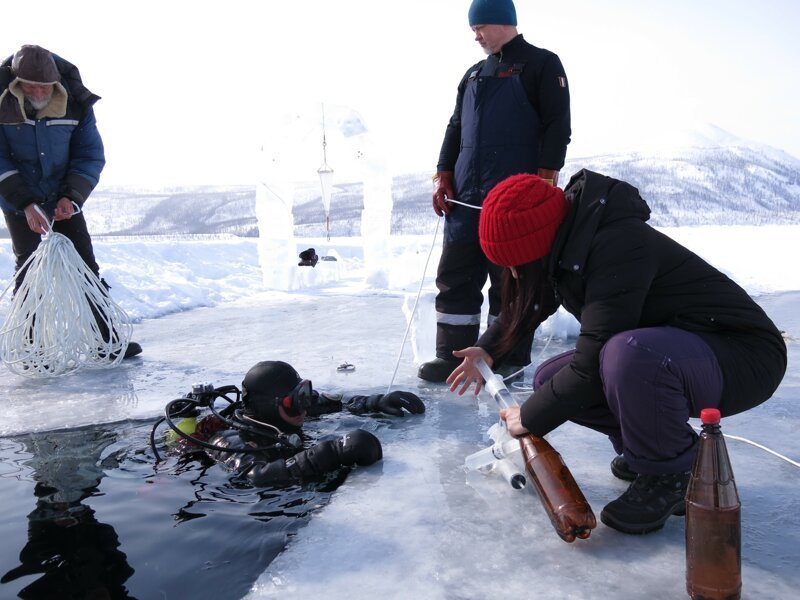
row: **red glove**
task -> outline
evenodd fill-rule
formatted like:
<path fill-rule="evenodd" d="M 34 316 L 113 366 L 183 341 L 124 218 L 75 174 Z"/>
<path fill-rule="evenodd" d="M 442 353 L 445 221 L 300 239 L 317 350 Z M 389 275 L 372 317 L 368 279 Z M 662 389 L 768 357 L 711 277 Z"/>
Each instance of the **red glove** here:
<path fill-rule="evenodd" d="M 433 208 L 437 215 L 441 217 L 445 214 L 449 214 L 454 206 L 446 202 L 446 199 L 453 199 L 455 195 L 453 185 L 454 172 L 449 171 L 439 172 L 434 176 L 434 183 L 435 187 L 432 197 L 432 202 Z"/>

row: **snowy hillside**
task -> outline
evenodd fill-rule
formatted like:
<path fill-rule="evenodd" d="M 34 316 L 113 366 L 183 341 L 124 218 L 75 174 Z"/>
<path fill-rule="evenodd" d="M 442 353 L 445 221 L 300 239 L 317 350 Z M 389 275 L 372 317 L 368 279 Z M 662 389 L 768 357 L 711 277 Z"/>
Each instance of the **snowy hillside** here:
<path fill-rule="evenodd" d="M 784 153 L 740 145 L 711 147 L 685 147 L 671 152 L 600 156 L 567 162 L 565 172 L 574 172 L 581 168 L 587 168 L 633 183 L 648 202 L 653 213 L 652 224 L 659 226 L 722 224 L 754 225 L 797 223 L 800 219 L 800 161 Z"/>
<path fill-rule="evenodd" d="M 800 222 L 800 161 L 782 151 L 741 140 L 724 131 L 707 128 L 688 135 L 676 133 L 670 140 L 652 140 L 635 152 L 568 159 L 561 173 L 562 188 L 574 173 L 585 168 L 628 181 L 637 186 L 652 209 L 651 225 L 664 226 L 794 224 Z M 150 189 L 139 187 L 99 187 L 92 196 L 86 216 L 95 235 L 231 234 L 246 237 L 258 236 L 255 209 L 256 187 L 249 185 L 222 187 L 206 186 Z M 430 207 L 431 174 L 427 172 L 392 176 L 392 233 L 397 234 L 424 234 L 431 231 L 434 215 Z M 342 168 L 335 169 L 330 218 L 331 235 L 348 237 L 361 235 L 360 225 L 364 184 L 355 177 L 355 161 L 340 157 Z M 293 208 L 296 237 L 311 237 L 325 235 L 325 217 L 315 163 L 309 165 L 307 177 L 294 183 Z M 0 236 L 7 237 L 7 231 L 1 226 Z M 302 177 L 296 169 L 292 174 Z"/>

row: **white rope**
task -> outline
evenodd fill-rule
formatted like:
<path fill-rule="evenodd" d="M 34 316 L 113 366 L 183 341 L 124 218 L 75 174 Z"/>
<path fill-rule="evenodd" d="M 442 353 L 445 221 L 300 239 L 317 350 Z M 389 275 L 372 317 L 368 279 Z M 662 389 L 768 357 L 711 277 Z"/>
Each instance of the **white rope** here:
<path fill-rule="evenodd" d="M 552 339 L 553 335 L 552 332 L 547 338 L 545 344 L 540 350 L 535 359 L 533 359 L 529 365 L 524 366 L 514 373 L 504 378 L 504 382 L 515 377 L 529 367 L 539 362 L 542 356 L 547 349 Z M 533 390 L 533 386 L 522 382 L 512 382 L 511 384 L 514 389 L 520 391 L 512 393 L 519 393 L 528 392 Z"/>
<path fill-rule="evenodd" d="M 14 295 L 9 313 L 0 333 L 0 358 L 13 373 L 29 377 L 53 377 L 76 371 L 82 368 L 107 368 L 117 365 L 122 359 L 132 334 L 132 325 L 127 315 L 109 296 L 103 283 L 86 265 L 68 238 L 52 230 L 52 223 L 40 244 L 0 295 L 1 300 L 11 288 L 22 270 L 29 267 L 22 283 Z M 104 329 L 112 334 L 104 336 L 98 321 L 102 322 Z"/>
<path fill-rule="evenodd" d="M 470 208 L 476 210 L 482 210 L 482 206 L 477 206 L 469 204 L 453 199 L 448 198 L 447 197 L 446 202 L 452 203 Z"/>
<path fill-rule="evenodd" d="M 726 434 L 723 434 L 723 437 L 746 443 L 763 450 L 783 460 L 796 467 L 800 468 L 800 462 L 791 459 L 765 446 L 743 437 Z M 691 426 L 697 431 L 699 432 L 703 431 L 701 427 Z"/>
<path fill-rule="evenodd" d="M 436 225 L 431 242 L 431 246 L 427 256 L 415 301 L 411 311 L 396 362 L 392 376 L 386 392 L 387 394 L 391 391 L 399 366 L 401 360 L 404 347 L 415 315 L 427 272 L 429 262 L 435 247 L 436 240 L 440 223 L 442 219 L 437 219 Z"/>

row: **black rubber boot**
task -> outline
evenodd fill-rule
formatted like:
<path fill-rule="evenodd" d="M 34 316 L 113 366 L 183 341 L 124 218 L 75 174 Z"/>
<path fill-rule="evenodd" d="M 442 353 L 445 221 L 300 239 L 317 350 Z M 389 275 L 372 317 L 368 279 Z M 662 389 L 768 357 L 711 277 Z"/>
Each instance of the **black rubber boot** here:
<path fill-rule="evenodd" d="M 690 473 L 684 473 L 657 475 L 639 475 L 621 496 L 604 507 L 601 513 L 601 521 L 608 526 L 624 533 L 637 534 L 648 533 L 662 528 L 667 519 L 673 515 L 681 516 L 685 514 L 685 499 Z"/>
<path fill-rule="evenodd" d="M 129 342 L 126 348 L 123 356 L 123 360 L 139 355 L 142 351 L 142 347 L 138 343 L 134 342 Z"/>
<path fill-rule="evenodd" d="M 418 371 L 418 377 L 429 382 L 439 383 L 444 382 L 458 364 L 462 361 L 452 356 L 452 351 L 466 348 L 474 345 L 478 337 L 479 325 L 456 326 L 443 323 L 437 323 L 436 342 L 436 358 L 421 365 Z"/>
<path fill-rule="evenodd" d="M 418 371 L 418 377 L 429 382 L 440 383 L 444 382 L 456 367 L 462 362 L 458 359 L 448 360 L 440 358 L 436 358 L 431 361 L 422 364 Z"/>
<path fill-rule="evenodd" d="M 626 481 L 634 481 L 639 474 L 632 470 L 626 460 L 622 455 L 617 455 L 611 462 L 610 466 L 612 474 L 619 479 Z"/>

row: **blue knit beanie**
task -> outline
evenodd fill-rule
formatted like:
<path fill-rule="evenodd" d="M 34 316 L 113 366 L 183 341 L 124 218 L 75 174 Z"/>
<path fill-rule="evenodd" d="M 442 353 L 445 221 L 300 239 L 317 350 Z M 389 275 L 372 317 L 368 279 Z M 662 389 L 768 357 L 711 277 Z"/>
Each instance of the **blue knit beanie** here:
<path fill-rule="evenodd" d="M 512 0 L 473 0 L 469 9 L 468 17 L 470 26 L 494 24 L 499 25 L 508 25 L 517 26 L 517 21 L 516 12 Z"/>

